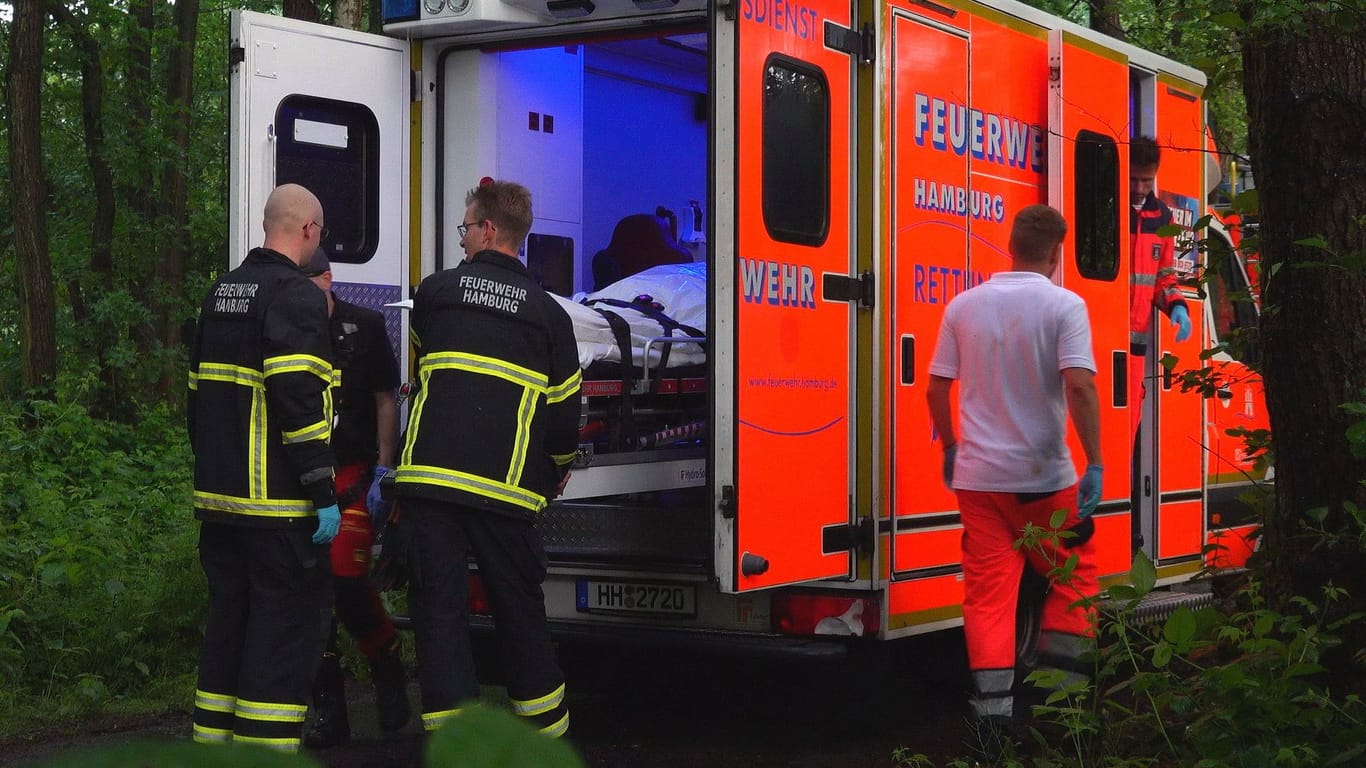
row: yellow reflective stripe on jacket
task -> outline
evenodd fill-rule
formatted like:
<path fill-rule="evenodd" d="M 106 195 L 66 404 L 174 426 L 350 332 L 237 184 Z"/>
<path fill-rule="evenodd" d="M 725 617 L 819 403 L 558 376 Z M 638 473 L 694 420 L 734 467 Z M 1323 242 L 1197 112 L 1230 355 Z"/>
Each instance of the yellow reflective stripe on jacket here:
<path fill-rule="evenodd" d="M 523 390 L 521 401 L 518 408 L 517 425 L 506 481 L 510 485 L 515 486 L 519 484 L 525 466 L 526 456 L 530 440 L 531 426 L 539 399 L 539 395 L 533 390 L 528 388 Z"/>
<path fill-rule="evenodd" d="M 243 699 L 238 699 L 236 715 L 241 718 L 258 721 L 290 723 L 303 722 L 307 709 L 306 705 L 285 703 L 251 701 Z"/>
<path fill-rule="evenodd" d="M 571 376 L 559 385 L 549 388 L 546 393 L 548 403 L 555 403 L 563 401 L 572 395 L 580 388 L 582 376 L 580 371 L 576 369 Z"/>
<path fill-rule="evenodd" d="M 196 508 L 218 512 L 263 517 L 304 517 L 317 514 L 310 500 L 249 498 L 244 498 L 195 490 L 194 495 L 194 504 Z"/>
<path fill-rule="evenodd" d="M 544 497 L 533 492 L 498 481 L 463 472 L 425 465 L 402 465 L 397 470 L 396 483 L 418 483 L 449 488 L 509 503 L 537 513 L 545 504 Z"/>
<path fill-rule="evenodd" d="M 287 444 L 292 444 L 306 442 L 313 440 L 326 440 L 331 435 L 327 421 L 321 421 L 298 430 L 282 430 L 282 443 Z"/>
<path fill-rule="evenodd" d="M 228 713 L 235 712 L 237 697 L 229 695 L 212 693 L 196 689 L 195 694 L 194 707 L 203 710 Z"/>
<path fill-rule="evenodd" d="M 198 376 L 196 370 L 190 370 L 188 373 L 188 389 L 192 391 L 198 391 Z"/>
<path fill-rule="evenodd" d="M 423 727 L 425 731 L 432 731 L 439 728 L 452 719 L 458 716 L 463 711 L 459 708 L 445 710 L 427 713 L 423 713 L 421 717 Z"/>
<path fill-rule="evenodd" d="M 191 381 L 214 381 L 257 388 L 262 388 L 264 384 L 264 374 L 259 370 L 231 364 L 208 362 L 200 361 L 197 371 L 190 371 Z"/>
<path fill-rule="evenodd" d="M 533 699 L 525 700 L 509 699 L 517 715 L 530 717 L 550 712 L 562 703 L 565 693 L 565 684 L 562 683 L 554 690 L 544 696 Z"/>
<path fill-rule="evenodd" d="M 263 389 L 254 389 L 250 406 L 247 442 L 248 452 L 248 496 L 253 499 L 262 498 L 266 495 L 267 482 L 268 420 L 265 394 Z"/>
<path fill-rule="evenodd" d="M 572 461 L 577 457 L 577 451 L 566 454 L 555 454 L 551 457 L 556 465 L 561 466 L 572 463 Z"/>
<path fill-rule="evenodd" d="M 504 361 L 489 357 L 456 352 L 433 352 L 424 356 L 422 365 L 427 370 L 458 370 L 494 376 L 522 386 L 534 389 L 538 393 L 546 392 L 548 385 L 548 377 L 536 371 Z"/>
<path fill-rule="evenodd" d="M 412 403 L 409 419 L 410 427 L 407 431 L 403 448 L 399 461 L 399 465 L 412 464 L 412 453 L 422 420 L 423 410 L 429 389 L 428 382 L 428 377 L 424 371 L 420 375 L 420 388 Z"/>
<path fill-rule="evenodd" d="M 301 354 L 293 354 L 269 358 L 264 361 L 263 368 L 265 377 L 281 374 L 297 372 L 312 373 L 331 385 L 332 380 L 332 367 L 330 363 L 313 355 Z"/>

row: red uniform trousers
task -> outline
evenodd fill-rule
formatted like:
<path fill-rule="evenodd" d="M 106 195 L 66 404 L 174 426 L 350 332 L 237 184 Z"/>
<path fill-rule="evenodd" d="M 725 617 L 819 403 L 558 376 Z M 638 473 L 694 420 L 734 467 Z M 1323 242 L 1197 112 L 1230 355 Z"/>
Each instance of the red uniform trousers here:
<path fill-rule="evenodd" d="M 343 502 L 341 527 L 330 547 L 336 615 L 366 657 L 373 660 L 387 649 L 394 638 L 395 628 L 377 592 L 368 582 L 374 533 L 367 508 L 365 491 L 369 488 L 371 466 L 357 463 L 339 467 L 336 477 L 336 487 Z"/>
<path fill-rule="evenodd" d="M 963 611 L 968 658 L 976 689 L 973 705 L 978 716 L 1010 717 L 1014 711 L 1012 691 L 1016 658 L 1015 622 L 1020 583 L 1026 563 L 1042 576 L 1062 565 L 1075 553 L 1079 560 L 1065 582 L 1055 580 L 1044 602 L 1042 613 L 1041 663 L 1070 670 L 1094 631 L 1094 608 L 1073 605 L 1080 599 L 1096 596 L 1099 590 L 1094 543 L 1088 538 L 1063 539 L 1056 543 L 1044 539 L 1037 549 L 1014 546 L 1028 524 L 1050 530 L 1050 519 L 1059 508 L 1068 510 L 1062 529 L 1078 525 L 1076 485 L 1049 495 L 957 490 L 964 530 L 962 544 L 965 591 Z"/>

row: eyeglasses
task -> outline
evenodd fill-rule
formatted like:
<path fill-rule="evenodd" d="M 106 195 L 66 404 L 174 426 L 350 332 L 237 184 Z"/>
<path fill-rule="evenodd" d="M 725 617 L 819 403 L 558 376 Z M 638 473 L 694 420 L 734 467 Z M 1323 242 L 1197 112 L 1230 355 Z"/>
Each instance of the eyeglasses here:
<path fill-rule="evenodd" d="M 487 220 L 480 220 L 480 221 L 464 223 L 457 225 L 456 229 L 461 239 L 465 238 L 470 228 L 476 226 L 481 226 L 485 224 Z"/>
<path fill-rule="evenodd" d="M 322 225 L 315 221 L 311 221 L 308 223 L 318 228 L 319 236 L 319 240 L 326 240 L 330 234 L 330 230 Z"/>

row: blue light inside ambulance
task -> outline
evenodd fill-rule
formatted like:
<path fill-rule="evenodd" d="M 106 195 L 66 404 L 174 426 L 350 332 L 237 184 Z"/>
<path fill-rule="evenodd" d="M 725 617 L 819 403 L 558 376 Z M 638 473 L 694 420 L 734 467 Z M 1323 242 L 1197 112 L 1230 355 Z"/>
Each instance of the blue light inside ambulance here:
<path fill-rule="evenodd" d="M 414 20 L 419 19 L 419 0 L 383 0 L 381 13 L 382 23 L 387 23 Z"/>

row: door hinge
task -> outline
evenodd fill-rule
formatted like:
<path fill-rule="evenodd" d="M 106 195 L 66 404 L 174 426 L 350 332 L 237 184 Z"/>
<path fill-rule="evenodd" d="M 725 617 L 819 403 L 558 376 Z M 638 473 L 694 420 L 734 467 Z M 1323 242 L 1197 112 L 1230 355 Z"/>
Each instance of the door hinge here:
<path fill-rule="evenodd" d="M 229 73 L 235 72 L 237 68 L 245 59 L 245 50 L 238 40 L 234 40 L 229 43 L 228 63 Z"/>
<path fill-rule="evenodd" d="M 826 47 L 858 57 L 859 62 L 863 64 L 872 64 L 875 60 L 875 43 L 873 27 L 871 23 L 865 23 L 861 29 L 857 31 L 851 28 L 842 26 L 827 20 L 824 27 L 824 42 Z"/>
<path fill-rule="evenodd" d="M 871 309 L 875 306 L 876 286 L 874 277 L 871 272 L 866 271 L 855 277 L 837 274 L 823 274 L 822 295 L 824 299 L 835 301 L 848 301 L 857 302 L 859 307 Z"/>
<path fill-rule="evenodd" d="M 823 527 L 822 532 L 822 554 L 827 555 L 851 550 L 866 551 L 871 546 L 873 539 L 873 521 L 871 517 L 863 517 L 857 523 Z"/>
<path fill-rule="evenodd" d="M 734 486 L 730 485 L 726 485 L 721 488 L 721 499 L 719 505 L 719 509 L 723 519 L 734 520 L 736 515 L 736 498 Z"/>

